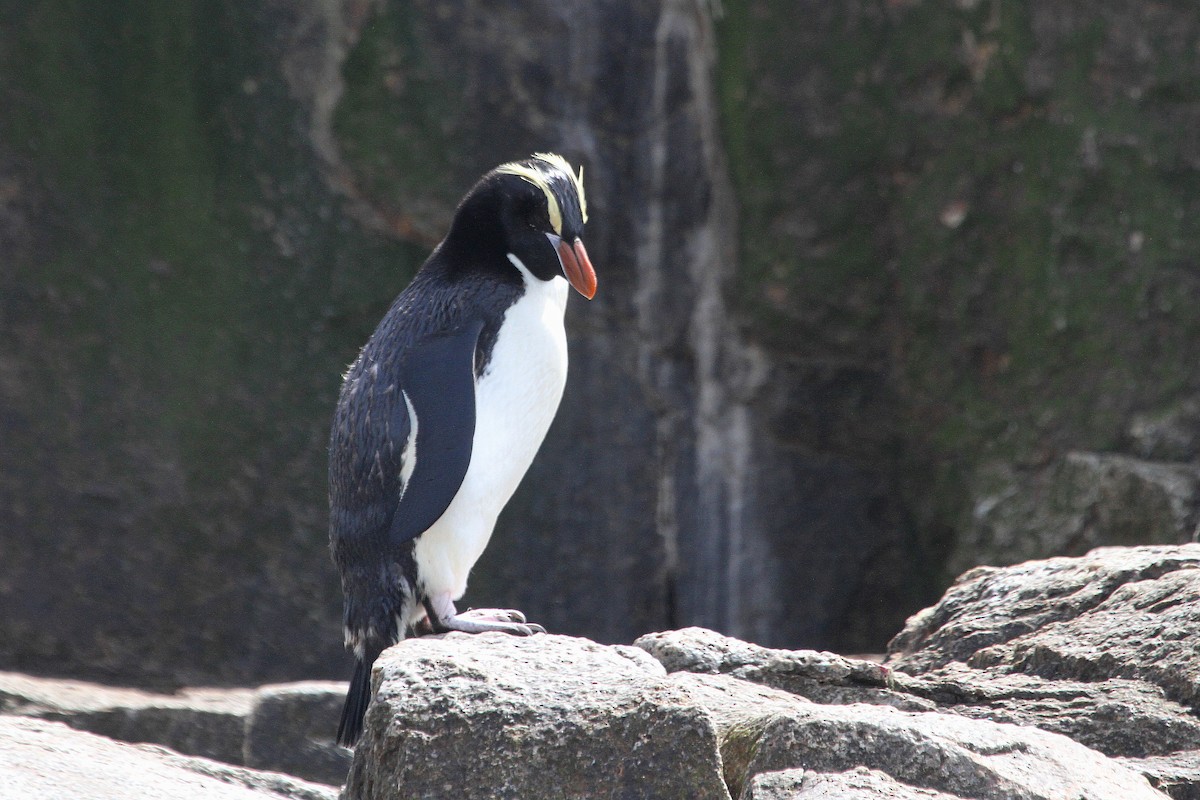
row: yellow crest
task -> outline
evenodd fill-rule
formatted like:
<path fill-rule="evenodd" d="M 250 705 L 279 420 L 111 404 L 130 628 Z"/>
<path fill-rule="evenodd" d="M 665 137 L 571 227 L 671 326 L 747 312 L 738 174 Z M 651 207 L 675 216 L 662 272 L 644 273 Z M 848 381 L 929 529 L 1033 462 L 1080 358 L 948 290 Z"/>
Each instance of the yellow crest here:
<path fill-rule="evenodd" d="M 572 172 L 571 166 L 561 155 L 549 153 L 535 153 L 528 162 L 513 162 L 497 167 L 496 172 L 518 176 L 542 190 L 546 197 L 549 217 L 552 226 L 557 234 L 562 235 L 562 213 L 560 205 L 551 183 L 565 176 L 571 183 L 578 198 L 582 221 L 587 222 L 586 203 L 583 181 L 583 170 L 581 165 L 577 174 Z"/>

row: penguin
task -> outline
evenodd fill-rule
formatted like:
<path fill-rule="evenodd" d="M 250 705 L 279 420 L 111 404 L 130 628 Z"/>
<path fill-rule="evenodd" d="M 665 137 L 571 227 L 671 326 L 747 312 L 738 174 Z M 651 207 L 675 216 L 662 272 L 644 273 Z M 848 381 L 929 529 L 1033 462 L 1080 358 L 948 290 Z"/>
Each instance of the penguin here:
<path fill-rule="evenodd" d="M 499 515 L 529 467 L 555 415 L 564 389 L 568 362 L 564 315 L 570 287 L 589 300 L 596 294 L 597 278 L 581 237 L 587 217 L 582 167 L 577 173 L 559 154 L 539 153 L 527 159 L 501 165 L 484 175 L 460 202 L 446 235 L 397 298 L 344 376 L 332 423 L 329 451 L 330 548 L 343 586 L 345 644 L 357 660 L 337 732 L 337 742 L 350 748 L 358 741 L 371 697 L 371 669 L 382 650 L 408 636 L 432 633 L 498 631 L 523 636 L 545 631 L 516 610 L 486 608 L 459 613 L 454 606 L 466 590 L 468 574 L 487 544 Z"/>

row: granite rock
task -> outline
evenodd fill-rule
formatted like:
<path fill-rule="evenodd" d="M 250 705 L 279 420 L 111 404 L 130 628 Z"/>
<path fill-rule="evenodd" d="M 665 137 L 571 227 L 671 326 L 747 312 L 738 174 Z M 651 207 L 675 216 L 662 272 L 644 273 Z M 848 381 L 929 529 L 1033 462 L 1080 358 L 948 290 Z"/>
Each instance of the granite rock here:
<path fill-rule="evenodd" d="M 954 575 L 978 564 L 1007 565 L 1050 555 L 1079 556 L 1097 547 L 1188 543 L 1195 538 L 1200 522 L 1200 465 L 1151 460 L 1115 453 L 1071 451 L 1040 466 L 1021 469 L 1003 461 L 984 464 L 977 469 L 970 491 L 970 512 L 964 516 L 948 567 Z"/>
<path fill-rule="evenodd" d="M 376 664 L 376 699 L 369 709 L 345 789 L 346 800 L 397 798 L 655 797 L 727 799 L 713 726 L 704 710 L 695 706 L 684 692 L 665 681 L 664 669 L 638 648 L 601 646 L 585 640 L 549 635 L 518 639 L 501 634 L 451 635 L 408 640 L 386 651 Z"/>
<path fill-rule="evenodd" d="M 740 800 L 885 800 L 958 800 L 959 796 L 903 784 L 885 773 L 864 768 L 857 768 L 840 773 L 823 773 L 794 769 L 758 774 L 747 786 Z"/>
<path fill-rule="evenodd" d="M 339 785 L 344 781 L 351 762 L 351 752 L 335 743 L 334 736 L 347 688 L 346 683 L 313 681 L 263 686 L 257 690 L 253 708 L 246 725 L 243 752 L 245 766 L 262 770 L 271 770 L 326 784 Z"/>
<path fill-rule="evenodd" d="M 741 679 L 791 692 L 821 703 L 875 703 L 895 706 L 904 710 L 934 710 L 935 703 L 896 689 L 896 676 L 891 669 L 869 660 L 851 658 L 821 651 L 772 649 L 746 642 L 703 628 L 693 627 L 680 630 L 646 634 L 633 643 L 654 656 L 668 671 L 731 675 Z"/>
<path fill-rule="evenodd" d="M 756 774 L 800 767 L 822 773 L 837 773 L 861 767 L 882 771 L 901 783 L 964 797 L 1022 800 L 1033 798 L 1123 799 L 1163 797 L 1141 775 L 1065 737 L 1032 728 L 971 719 L 951 714 L 901 711 L 893 707 L 867 704 L 838 705 L 813 703 L 779 690 L 758 686 L 726 676 L 685 674 L 671 675 L 685 688 L 696 703 L 709 711 L 717 728 L 726 782 L 732 797 L 738 797 Z"/>
<path fill-rule="evenodd" d="M 279 772 L 328 785 L 341 785 L 350 764 L 350 752 L 334 744 L 333 737 L 347 685 L 339 682 L 307 682 L 267 685 L 256 689 L 192 688 L 169 694 L 69 680 L 27 676 L 16 673 L 0 673 L 0 713 L 60 721 L 71 727 L 124 742 L 162 745 L 182 755 L 197 756 L 217 762 Z"/>
<path fill-rule="evenodd" d="M 944 794 L 991 799 L 1076 798 L 1125 800 L 1161 798 L 1142 775 L 1065 737 L 1032 728 L 925 711 L 904 711 L 888 705 L 821 703 L 733 675 L 762 653 L 701 630 L 679 636 L 662 635 L 642 644 L 682 656 L 682 641 L 703 642 L 707 673 L 671 672 L 639 648 L 603 647 L 586 640 L 551 635 L 520 639 L 500 635 L 426 637 L 407 641 L 384 652 L 375 673 L 376 694 L 345 790 L 346 800 L 437 797 L 743 797 L 758 774 L 801 768 L 820 773 L 841 773 L 859 768 L 882 771 L 901 784 Z M 834 683 L 866 667 L 825 657 L 810 661 Z"/>
<path fill-rule="evenodd" d="M 939 603 L 914 615 L 889 646 L 889 666 L 916 675 L 959 661 L 971 667 L 1003 673 L 1016 672 L 1056 680 L 1100 681 L 1112 678 L 1139 679 L 1161 688 L 1168 698 L 1190 706 L 1200 693 L 1200 654 L 1190 643 L 1200 621 L 1200 544 L 1130 548 L 1099 548 L 1080 558 L 1056 558 L 1004 568 L 978 568 L 961 576 Z"/>
<path fill-rule="evenodd" d="M 71 798 L 75 800 L 160 800 L 165 797 L 192 800 L 337 800 L 334 789 L 273 773 L 260 772 L 194 757 L 185 757 L 155 746 L 122 743 L 45 720 L 17 717 L 0 717 L 0 796 L 7 798 Z"/>
<path fill-rule="evenodd" d="M 1200 795 L 1200 771 L 1194 743 L 1200 740 L 1200 653 L 1193 644 L 1200 617 L 1200 545 L 1188 545 L 1098 548 L 1079 558 L 1055 558 L 1002 568 L 980 567 L 961 576 L 937 605 L 917 613 L 892 641 L 887 665 L 908 674 L 906 688 L 947 710 L 972 717 L 1028 724 L 1063 733 L 1138 770 L 1173 797 L 1188 798 Z"/>
<path fill-rule="evenodd" d="M 6 672 L 0 674 L 0 713 L 35 717 L 63 722 L 71 727 L 126 742 L 159 744 L 183 754 L 200 756 L 235 765 L 244 763 L 243 746 L 245 726 L 255 704 L 255 689 L 192 688 L 170 694 L 63 679 L 44 678 Z"/>

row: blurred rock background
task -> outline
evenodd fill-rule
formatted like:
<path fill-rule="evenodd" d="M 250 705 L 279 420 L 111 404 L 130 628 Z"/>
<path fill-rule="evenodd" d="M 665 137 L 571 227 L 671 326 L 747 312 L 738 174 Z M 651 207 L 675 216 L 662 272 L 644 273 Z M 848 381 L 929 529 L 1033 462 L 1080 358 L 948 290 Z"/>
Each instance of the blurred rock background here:
<path fill-rule="evenodd" d="M 442 232 L 459 197 L 486 168 L 543 149 L 584 164 L 591 220 L 586 239 L 601 282 L 597 300 L 567 310 L 573 369 L 558 420 L 474 575 L 465 604 L 517 606 L 554 631 L 625 643 L 647 631 L 699 624 L 770 646 L 875 651 L 961 569 L 1118 544 L 1191 540 L 1200 512 L 1200 12 L 1187 2 L 959 0 L 438 2 L 434 0 L 184 0 L 169 4 L 0 1 L 0 668 L 153 685 L 244 683 L 344 675 L 338 583 L 326 550 L 325 440 L 341 373 Z"/>

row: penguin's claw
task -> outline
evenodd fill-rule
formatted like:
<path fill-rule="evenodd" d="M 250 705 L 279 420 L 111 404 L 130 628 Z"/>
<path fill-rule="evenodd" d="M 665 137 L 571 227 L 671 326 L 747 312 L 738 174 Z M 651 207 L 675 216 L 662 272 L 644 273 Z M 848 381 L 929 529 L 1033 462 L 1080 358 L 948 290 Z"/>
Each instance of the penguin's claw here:
<path fill-rule="evenodd" d="M 452 619 L 446 621 L 452 629 L 459 630 L 463 629 L 453 627 L 453 622 L 463 621 L 472 626 L 479 624 L 486 626 L 483 630 L 497 630 L 520 636 L 526 636 L 546 632 L 544 627 L 535 623 L 528 623 L 525 616 L 521 611 L 513 609 L 470 609 L 456 615 Z"/>
<path fill-rule="evenodd" d="M 466 618 L 484 621 L 490 621 L 523 623 L 527 621 L 525 616 L 521 611 L 513 609 L 469 609 L 456 615 L 460 618 Z"/>
<path fill-rule="evenodd" d="M 426 600 L 427 619 L 436 633 L 455 631 L 467 633 L 502 632 L 520 636 L 526 636 L 546 632 L 544 627 L 535 623 L 527 623 L 524 613 L 513 609 L 472 609 L 458 614 L 452 602 L 445 595 Z"/>
<path fill-rule="evenodd" d="M 480 633 L 497 631 L 519 636 L 529 636 L 539 632 L 544 633 L 545 629 L 541 626 L 534 623 L 529 623 L 508 621 L 478 617 L 472 618 L 463 614 L 444 619 L 439 622 L 448 630 L 469 633 Z"/>

